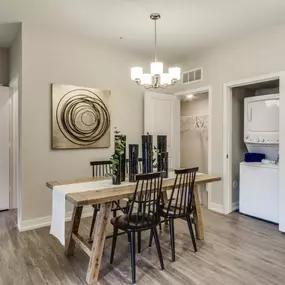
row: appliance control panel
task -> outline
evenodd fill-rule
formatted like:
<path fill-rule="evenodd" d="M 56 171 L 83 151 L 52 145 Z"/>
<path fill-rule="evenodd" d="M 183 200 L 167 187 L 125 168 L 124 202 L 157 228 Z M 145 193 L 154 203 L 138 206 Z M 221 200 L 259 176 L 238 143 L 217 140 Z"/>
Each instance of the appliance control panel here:
<path fill-rule="evenodd" d="M 269 144 L 278 144 L 279 142 L 279 134 L 275 134 L 277 133 L 273 134 L 267 134 L 263 136 L 251 134 L 246 134 L 244 138 L 244 142 L 247 143 L 252 143 Z"/>

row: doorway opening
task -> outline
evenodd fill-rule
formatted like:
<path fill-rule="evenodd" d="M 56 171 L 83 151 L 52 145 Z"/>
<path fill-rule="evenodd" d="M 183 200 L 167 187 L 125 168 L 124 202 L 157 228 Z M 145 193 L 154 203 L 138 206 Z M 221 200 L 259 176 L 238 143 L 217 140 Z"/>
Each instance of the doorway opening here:
<path fill-rule="evenodd" d="M 260 142 L 264 142 L 264 138 L 255 137 L 252 141 L 247 141 L 253 137 L 248 137 L 245 133 L 249 125 L 253 122 L 251 112 L 256 112 L 250 107 L 248 102 L 263 100 L 262 97 L 270 96 L 274 94 L 278 95 L 278 104 L 279 114 L 275 116 L 279 126 L 279 140 L 273 143 L 268 140 L 271 149 L 273 144 L 277 143 L 280 152 L 279 167 L 279 171 L 281 174 L 284 166 L 282 151 L 285 145 L 284 137 L 285 133 L 284 129 L 284 102 L 285 80 L 285 72 L 273 74 L 231 82 L 224 85 L 224 150 L 224 173 L 223 177 L 224 199 L 224 209 L 225 215 L 233 211 L 239 209 L 240 195 L 240 190 L 244 188 L 243 179 L 244 175 L 243 164 L 245 152 L 253 152 L 251 146 L 257 147 Z M 285 209 L 281 203 L 285 196 L 285 192 L 282 186 L 285 185 L 285 180 L 281 175 L 277 175 L 275 179 L 276 183 L 276 197 L 275 206 L 279 215 L 279 231 L 285 231 L 285 219 L 282 218 L 284 214 Z M 276 156 L 272 160 L 272 164 L 278 155 L 278 149 L 274 149 Z M 250 176 L 251 183 L 259 180 Z M 272 184 L 267 190 L 272 190 Z M 264 113 L 259 111 L 261 114 L 261 120 Z M 250 114 L 247 117 L 243 114 Z M 263 153 L 260 150 L 255 152 Z M 257 201 L 261 197 L 256 197 Z M 261 146 L 266 148 L 266 145 Z M 248 201 L 255 199 L 251 198 Z M 253 188 L 252 185 L 249 189 Z M 268 104 L 264 102 L 264 105 Z"/>
<path fill-rule="evenodd" d="M 189 90 L 179 94 L 180 102 L 180 167 L 184 168 L 199 167 L 199 172 L 206 173 L 210 172 L 210 106 L 211 88 L 208 87 L 194 90 Z M 210 208 L 210 191 L 209 186 L 204 186 L 199 188 L 199 192 L 201 204 Z"/>

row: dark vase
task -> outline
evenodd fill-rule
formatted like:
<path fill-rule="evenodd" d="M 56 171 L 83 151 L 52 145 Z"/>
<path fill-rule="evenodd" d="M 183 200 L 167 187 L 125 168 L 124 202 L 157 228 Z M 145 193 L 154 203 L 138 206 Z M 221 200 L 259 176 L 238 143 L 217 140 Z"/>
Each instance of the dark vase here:
<path fill-rule="evenodd" d="M 112 178 L 113 180 L 113 184 L 116 185 L 120 185 L 121 183 L 121 160 L 119 160 L 119 164 L 117 166 L 117 170 L 115 176 L 114 174 Z"/>
<path fill-rule="evenodd" d="M 121 181 L 125 181 L 126 177 L 126 135 L 118 135 L 114 136 L 121 139 L 120 140 L 124 142 L 124 147 L 125 145 L 123 152 L 123 154 L 121 156 L 121 164 L 120 168 L 121 174 L 120 173 L 121 177 Z M 116 152 L 116 149 L 115 150 Z"/>
<path fill-rule="evenodd" d="M 158 152 L 157 165 L 158 171 L 162 171 L 163 166 L 162 165 L 162 159 L 160 159 L 160 154 L 166 152 L 167 152 L 167 136 L 165 135 L 158 135 L 157 138 L 157 144 Z"/>
<path fill-rule="evenodd" d="M 161 163 L 159 163 L 160 168 L 158 168 L 158 171 L 165 171 L 166 173 L 165 178 L 168 178 L 168 152 L 163 152 L 159 154 L 159 159 L 157 160 Z"/>
<path fill-rule="evenodd" d="M 165 135 L 157 135 L 157 147 L 160 153 L 161 152 L 167 152 L 167 136 Z"/>
<path fill-rule="evenodd" d="M 148 134 L 146 135 L 142 135 L 142 159 L 143 173 L 151 173 L 153 170 L 153 161 L 152 163 L 153 155 L 153 136 Z"/>
<path fill-rule="evenodd" d="M 130 144 L 129 147 L 129 181 L 131 182 L 135 182 L 136 180 L 135 176 L 138 172 L 138 161 L 139 145 L 137 144 Z"/>

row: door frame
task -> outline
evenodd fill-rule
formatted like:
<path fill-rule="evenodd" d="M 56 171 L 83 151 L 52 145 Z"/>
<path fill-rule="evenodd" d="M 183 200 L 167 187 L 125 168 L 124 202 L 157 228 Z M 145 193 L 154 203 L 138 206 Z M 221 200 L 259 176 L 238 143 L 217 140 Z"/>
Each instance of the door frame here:
<path fill-rule="evenodd" d="M 208 123 L 208 172 L 211 173 L 212 171 L 212 119 L 212 107 L 213 103 L 212 98 L 212 86 L 203 86 L 205 87 L 201 87 L 193 89 L 189 89 L 175 93 L 173 94 L 175 95 L 181 100 L 185 95 L 190 94 L 205 93 L 203 92 L 208 93 L 208 116 L 209 114 Z M 208 196 L 208 209 L 215 211 L 216 211 L 216 204 L 212 202 L 212 186 L 210 182 L 207 186 Z"/>
<path fill-rule="evenodd" d="M 240 87 L 252 84 L 266 82 L 266 81 L 279 79 L 280 85 L 280 95 L 283 94 L 280 98 L 280 102 L 279 119 L 280 123 L 279 130 L 280 128 L 279 134 L 280 138 L 279 143 L 280 156 L 279 165 L 279 172 L 282 173 L 285 169 L 285 152 L 283 157 L 283 149 L 285 150 L 285 87 L 285 71 L 280 71 L 282 72 L 268 74 L 234 81 L 223 84 L 223 156 L 223 187 L 224 213 L 228 214 L 235 210 L 235 206 L 232 202 L 232 94 L 232 89 L 236 87 Z M 280 202 L 285 200 L 285 176 L 283 179 L 281 174 L 279 177 L 279 218 L 284 217 L 284 222 L 282 222 L 280 218 L 279 229 L 285 232 L 285 206 Z"/>
<path fill-rule="evenodd" d="M 9 84 L 10 90 L 10 158 L 11 164 L 10 171 L 10 209 L 17 209 L 17 222 L 19 226 L 21 219 L 21 195 L 20 172 L 20 159 L 19 126 L 19 76 L 17 76 L 11 80 Z"/>

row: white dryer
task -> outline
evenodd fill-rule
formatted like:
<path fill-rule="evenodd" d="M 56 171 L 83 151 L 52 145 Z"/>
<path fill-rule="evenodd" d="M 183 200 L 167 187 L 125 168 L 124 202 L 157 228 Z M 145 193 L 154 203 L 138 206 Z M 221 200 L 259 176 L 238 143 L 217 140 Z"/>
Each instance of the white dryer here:
<path fill-rule="evenodd" d="M 244 99 L 244 141 L 249 152 L 265 153 L 267 159 L 272 160 L 276 160 L 278 156 L 279 146 L 279 94 L 273 94 L 269 95 L 257 96 L 252 97 L 248 97 Z"/>

